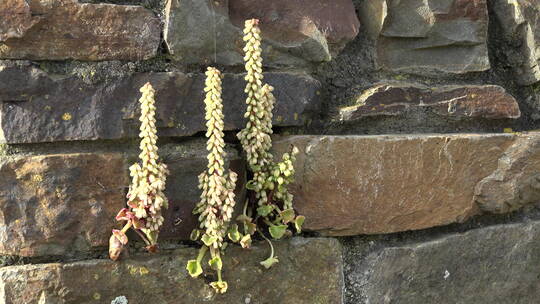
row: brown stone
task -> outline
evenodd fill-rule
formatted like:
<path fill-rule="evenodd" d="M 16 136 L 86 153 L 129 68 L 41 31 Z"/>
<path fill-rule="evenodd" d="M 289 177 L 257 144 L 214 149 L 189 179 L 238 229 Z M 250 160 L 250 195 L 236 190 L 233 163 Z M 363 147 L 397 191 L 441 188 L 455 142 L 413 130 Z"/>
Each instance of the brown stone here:
<path fill-rule="evenodd" d="M 10 38 L 20 38 L 25 34 L 27 30 L 41 20 L 41 16 L 33 16 L 31 13 L 29 4 L 24 0 L 3 0 L 0 4 L 0 42 L 4 41 Z"/>
<path fill-rule="evenodd" d="M 491 174 L 478 183 L 475 190 L 475 200 L 484 211 L 496 213 L 504 213 L 516 210 L 526 205 L 540 202 L 540 137 L 535 134 L 534 135 L 524 134 L 506 151 L 505 156 L 499 160 L 497 169 Z"/>
<path fill-rule="evenodd" d="M 275 1 L 251 0 L 168 0 L 165 12 L 166 19 L 164 33 L 165 41 L 173 58 L 186 64 L 208 64 L 212 62 L 227 65 L 243 65 L 243 50 L 242 30 L 246 19 L 259 18 L 263 39 L 263 52 L 264 64 L 268 66 L 305 66 L 309 63 L 328 61 L 344 48 L 345 44 L 355 38 L 360 26 L 352 0 L 334 0 L 331 4 L 322 0 L 302 0 L 298 1 L 279 0 Z"/>
<path fill-rule="evenodd" d="M 235 245 L 228 248 L 224 260 L 224 278 L 228 283 L 228 292 L 222 295 L 216 295 L 208 283 L 214 280 L 213 274 L 209 272 L 196 279 L 190 277 L 185 268 L 188 260 L 196 258 L 197 250 L 193 248 L 186 248 L 156 255 L 148 254 L 119 262 L 114 262 L 107 260 L 93 260 L 63 264 L 57 263 L 2 267 L 0 271 L 0 303 L 20 304 L 37 303 L 87 304 L 102 303 L 126 304 L 167 303 L 197 304 L 206 302 L 226 304 L 249 303 L 310 304 L 320 303 L 329 304 L 343 304 L 343 278 L 342 249 L 340 244 L 336 239 L 314 238 L 295 238 L 290 240 L 273 242 L 280 261 L 267 271 L 258 263 L 268 257 L 269 249 L 265 242 L 254 244 L 252 250 L 243 250 Z"/>
<path fill-rule="evenodd" d="M 0 22 L 0 58 L 7 59 L 56 60 L 74 59 L 79 60 L 139 60 L 151 58 L 156 54 L 160 41 L 160 21 L 152 12 L 142 7 L 136 6 L 101 4 L 82 4 L 74 0 L 30 1 L 14 0 L 3 1 L 0 5 L 0 18 L 8 17 Z"/>
<path fill-rule="evenodd" d="M 347 42 L 353 40 L 359 32 L 360 23 L 355 13 L 355 8 L 351 0 L 335 0 L 330 3 L 326 1 L 300 0 L 295 1 L 283 0 L 278 0 L 270 2 L 263 0 L 229 0 L 229 12 L 232 23 L 239 28 L 243 28 L 245 20 L 253 18 L 259 19 L 261 29 L 266 38 L 285 44 L 300 44 L 309 37 L 314 37 L 322 34 L 326 39 L 334 55 L 344 47 Z"/>
<path fill-rule="evenodd" d="M 353 120 L 365 117 L 387 115 L 393 116 L 404 115 L 409 110 L 416 108 L 426 108 L 439 115 L 460 118 L 481 118 L 488 119 L 519 118 L 521 114 L 517 101 L 500 86 L 490 85 L 479 85 L 428 87 L 420 84 L 402 83 L 382 83 L 365 90 L 356 100 L 356 105 L 340 109 L 340 120 Z"/>
<path fill-rule="evenodd" d="M 488 176 L 488 185 L 480 186 L 482 197 L 487 197 L 496 172 L 504 165 L 500 162 L 521 163 L 523 167 L 515 166 L 514 181 L 530 181 L 525 186 L 537 187 L 539 183 L 530 180 L 540 172 L 540 165 L 536 160 L 538 152 L 531 147 L 537 147 L 540 133 L 531 133 L 522 135 L 505 134 L 413 135 L 373 136 L 297 136 L 285 137 L 274 142 L 276 154 L 287 150 L 292 143 L 301 150 L 295 166 L 297 170 L 296 181 L 292 187 L 295 208 L 306 217 L 305 229 L 328 235 L 378 234 L 420 229 L 460 222 L 482 211 L 475 201 L 475 188 Z M 516 155 L 535 155 L 532 162 L 526 162 L 522 156 L 518 161 L 506 160 L 517 154 L 512 152 L 525 142 L 534 141 L 527 153 Z M 531 197 L 539 193 L 529 191 L 527 195 Z M 532 200 L 524 200 L 521 204 Z M 505 179 L 502 184 L 510 181 Z"/>
<path fill-rule="evenodd" d="M 54 154 L 38 156 L 18 156 L 0 158 L 0 225 L 6 228 L 0 230 L 0 255 L 11 255 L 35 257 L 40 256 L 69 255 L 77 253 L 87 253 L 94 249 L 103 249 L 108 243 L 108 239 L 113 228 L 120 229 L 122 224 L 117 222 L 114 218 L 119 210 L 126 206 L 125 194 L 129 185 L 128 171 L 127 167 L 138 160 L 138 150 L 134 149 L 127 152 Z M 207 168 L 206 149 L 205 139 L 184 141 L 182 144 L 170 144 L 160 147 L 159 153 L 162 160 L 169 168 L 165 193 L 169 201 L 169 208 L 163 211 L 165 221 L 160 233 L 160 240 L 188 240 L 191 232 L 198 224 L 197 217 L 191 212 L 200 199 L 200 191 L 198 187 L 198 175 Z M 228 145 L 225 165 L 238 174 L 237 187 L 235 191 L 238 211 L 242 206 L 240 202 L 244 202 L 245 164 L 236 150 Z M 133 232 L 132 241 L 140 241 L 139 237 Z"/>
<path fill-rule="evenodd" d="M 463 73 L 488 70 L 490 66 L 487 49 L 488 12 L 485 0 L 440 0 L 436 1 L 420 0 L 397 1 L 383 0 L 364 1 L 359 7 L 360 15 L 371 20 L 365 24 L 369 35 L 376 38 L 377 60 L 378 65 L 385 69 L 427 75 L 436 75 L 442 73 Z"/>
<path fill-rule="evenodd" d="M 0 244 L 0 254 L 27 256 L 59 255 L 88 250 L 93 247 L 106 245 L 115 221 L 114 216 L 124 204 L 124 188 L 127 184 L 127 177 L 122 155 L 117 153 L 84 153 L 82 154 L 61 154 L 27 157 L 5 158 L 0 160 Z"/>

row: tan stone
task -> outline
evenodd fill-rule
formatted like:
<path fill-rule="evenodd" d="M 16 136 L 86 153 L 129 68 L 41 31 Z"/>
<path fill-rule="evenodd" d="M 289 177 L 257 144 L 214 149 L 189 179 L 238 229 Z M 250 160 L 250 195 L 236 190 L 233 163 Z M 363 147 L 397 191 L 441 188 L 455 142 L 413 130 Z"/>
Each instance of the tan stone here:
<path fill-rule="evenodd" d="M 0 7 L 0 18 L 9 17 L 0 22 L 0 59 L 62 60 L 66 59 L 89 60 L 138 60 L 147 59 L 155 55 L 160 42 L 160 21 L 152 12 L 142 7 L 136 6 L 101 4 L 81 4 L 75 0 L 29 1 L 11 0 L 6 1 L 2 0 Z"/>
<path fill-rule="evenodd" d="M 24 256 L 57 255 L 86 250 L 96 246 L 106 246 L 112 228 L 116 223 L 114 217 L 118 211 L 124 204 L 124 188 L 127 184 L 127 174 L 121 154 L 115 153 L 85 153 L 83 154 L 64 154 L 24 157 L 0 160 L 0 228 L 0 254 Z"/>
<path fill-rule="evenodd" d="M 267 271 L 258 263 L 267 258 L 269 251 L 266 242 L 255 243 L 252 250 L 243 250 L 236 245 L 228 248 L 224 260 L 224 278 L 228 283 L 228 292 L 223 295 L 216 295 L 208 283 L 214 279 L 210 271 L 196 279 L 190 277 L 185 268 L 187 261 L 196 257 L 197 251 L 193 248 L 186 248 L 156 255 L 148 254 L 116 263 L 109 260 L 94 260 L 64 264 L 58 263 L 4 267 L 0 269 L 0 303 L 20 304 L 39 303 L 83 304 L 110 303 L 122 296 L 131 304 L 171 304 L 220 303 L 225 304 L 252 303 L 307 304 L 341 304 L 343 300 L 342 248 L 336 239 L 311 238 L 296 238 L 286 241 L 273 242 L 280 262 Z"/>
<path fill-rule="evenodd" d="M 481 211 L 475 200 L 475 187 L 488 176 L 493 175 L 505 159 L 514 157 L 512 151 L 525 142 L 535 140 L 533 147 L 537 147 L 540 133 L 532 133 L 524 135 L 501 134 L 417 135 L 367 136 L 299 136 L 285 137 L 275 142 L 276 155 L 287 150 L 292 143 L 301 150 L 296 164 L 297 172 L 296 181 L 292 188 L 295 209 L 306 217 L 305 228 L 326 235 L 345 235 L 386 233 L 427 228 L 463 221 Z M 522 157 L 519 162 L 523 164 L 513 174 L 518 177 L 517 181 L 523 181 L 540 172 L 539 161 L 525 162 L 528 157 Z M 538 159 L 538 148 L 521 154 Z M 534 193 L 529 192 L 532 198 Z"/>

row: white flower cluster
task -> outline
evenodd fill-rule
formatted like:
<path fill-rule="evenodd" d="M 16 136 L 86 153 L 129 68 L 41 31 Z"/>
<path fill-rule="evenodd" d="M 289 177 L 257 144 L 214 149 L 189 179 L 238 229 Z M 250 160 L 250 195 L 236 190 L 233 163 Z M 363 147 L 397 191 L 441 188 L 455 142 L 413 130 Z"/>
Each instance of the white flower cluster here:
<path fill-rule="evenodd" d="M 139 156 L 142 164 L 136 163 L 130 167 L 130 173 L 132 181 L 128 195 L 128 203 L 137 218 L 144 220 L 145 226 L 142 230 L 148 237 L 151 242 L 155 244 L 157 240 L 157 233 L 164 220 L 162 213 L 162 209 L 168 207 L 168 201 L 164 194 L 166 179 L 168 172 L 166 165 L 159 161 L 157 142 L 157 135 L 155 113 L 156 108 L 154 98 L 155 92 L 150 83 L 146 83 L 140 90 L 143 96 L 139 99 L 141 107 L 141 114 L 140 119 L 141 123 L 139 137 L 141 138 L 140 145 L 141 152 Z"/>
<path fill-rule="evenodd" d="M 235 204 L 235 196 L 234 191 L 238 174 L 234 172 L 225 173 L 225 165 L 224 160 L 225 150 L 225 143 L 223 139 L 224 119 L 221 95 L 222 91 L 221 82 L 221 73 L 215 68 L 209 67 L 206 73 L 205 91 L 206 93 L 205 103 L 206 115 L 207 136 L 208 165 L 207 169 L 199 177 L 199 188 L 202 189 L 201 200 L 195 209 L 194 213 L 200 214 L 199 218 L 200 228 L 205 230 L 206 236 L 213 240 L 211 246 L 216 249 L 221 248 L 227 231 L 228 225 L 231 220 Z"/>
<path fill-rule="evenodd" d="M 293 161 L 297 152 L 295 147 L 291 153 L 283 154 L 283 161 L 279 163 L 274 163 L 272 154 L 269 152 L 272 146 L 271 142 L 273 110 L 275 102 L 272 86 L 263 83 L 260 30 L 256 19 L 246 20 L 244 29 L 245 53 L 244 60 L 247 73 L 245 79 L 247 83 L 245 91 L 248 96 L 246 101 L 247 105 L 245 116 L 248 120 L 245 128 L 238 133 L 238 137 L 246 153 L 249 166 L 254 175 L 250 186 L 256 193 L 259 205 L 268 204 L 267 190 L 274 191 L 275 198 L 284 202 L 285 209 L 292 208 L 292 196 L 285 187 L 292 181 L 294 173 Z"/>

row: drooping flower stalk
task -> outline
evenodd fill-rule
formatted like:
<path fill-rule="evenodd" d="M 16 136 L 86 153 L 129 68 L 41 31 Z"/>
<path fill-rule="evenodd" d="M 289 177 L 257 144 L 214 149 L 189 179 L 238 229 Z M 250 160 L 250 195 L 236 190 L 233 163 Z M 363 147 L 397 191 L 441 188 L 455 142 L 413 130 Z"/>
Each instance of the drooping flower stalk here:
<path fill-rule="evenodd" d="M 263 82 L 262 64 L 261 33 L 256 19 L 252 19 L 245 22 L 244 37 L 246 44 L 244 48 L 245 55 L 244 60 L 247 73 L 245 77 L 247 84 L 245 89 L 247 109 L 244 117 L 248 119 L 245 128 L 238 133 L 238 137 L 246 154 L 248 163 L 252 176 L 246 187 L 251 191 L 244 209 L 244 213 L 237 218 L 237 222 L 244 226 L 243 235 L 236 230 L 230 231 L 231 240 L 235 241 L 240 240 L 242 247 L 249 247 L 249 238 L 258 230 L 265 239 L 264 231 L 257 228 L 257 224 L 267 225 L 268 233 L 276 240 L 293 233 L 288 228 L 289 223 L 293 224 L 299 233 L 305 217 L 296 215 L 292 205 L 293 196 L 286 188 L 294 179 L 294 161 L 299 149 L 291 146 L 291 151 L 283 155 L 281 162 L 275 163 L 270 152 L 272 145 L 271 137 L 272 133 L 272 112 L 275 102 L 273 87 Z M 271 257 L 261 263 L 268 268 L 274 263 L 278 262 L 278 257 L 274 257 L 272 251 Z M 257 210 L 255 212 L 249 208 Z"/>
<path fill-rule="evenodd" d="M 121 230 L 114 230 L 109 242 L 109 255 L 112 260 L 117 260 L 128 241 L 126 233 L 131 227 L 146 243 L 148 251 L 153 252 L 157 251 L 157 244 L 159 229 L 163 222 L 162 210 L 168 206 L 168 201 L 164 193 L 168 171 L 166 165 L 160 162 L 158 154 L 155 112 L 156 108 L 154 97 L 155 92 L 150 83 L 146 83 L 140 90 L 142 96 L 139 101 L 141 108 L 141 115 L 139 119 L 141 123 L 139 137 L 141 138 L 140 145 L 140 163 L 133 164 L 130 168 L 130 175 L 132 179 L 129 191 L 127 195 L 127 202 L 128 208 L 122 208 L 115 219 L 126 223 Z"/>
<path fill-rule="evenodd" d="M 234 192 L 237 176 L 235 172 L 225 173 L 225 143 L 223 138 L 224 120 L 222 100 L 221 73 L 217 69 L 209 67 L 206 73 L 205 89 L 206 95 L 205 101 L 207 137 L 208 165 L 206 170 L 199 175 L 199 187 L 202 191 L 201 200 L 194 210 L 194 214 L 199 214 L 200 230 L 196 229 L 192 234 L 192 240 L 201 240 L 203 244 L 196 260 L 190 260 L 186 266 L 191 276 L 196 277 L 202 273 L 202 260 L 207 252 L 210 252 L 209 264 L 217 273 L 218 280 L 209 284 L 219 293 L 226 293 L 228 283 L 222 280 L 222 262 L 221 257 L 224 247 L 224 240 L 235 206 L 235 196 Z"/>

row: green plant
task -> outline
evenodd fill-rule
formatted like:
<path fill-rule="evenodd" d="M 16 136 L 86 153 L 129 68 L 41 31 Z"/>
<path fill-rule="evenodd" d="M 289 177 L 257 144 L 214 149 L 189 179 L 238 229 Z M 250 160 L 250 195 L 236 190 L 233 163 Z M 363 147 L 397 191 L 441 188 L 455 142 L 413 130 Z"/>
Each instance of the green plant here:
<path fill-rule="evenodd" d="M 141 162 L 133 164 L 130 168 L 130 174 L 132 180 L 127 197 L 127 204 L 129 208 L 123 208 L 116 217 L 117 221 L 126 222 L 121 230 L 113 230 L 109 243 L 109 255 L 112 260 L 117 260 L 128 241 L 127 232 L 131 227 L 146 243 L 146 249 L 151 252 L 157 251 L 157 242 L 159 229 L 163 222 L 162 209 L 168 207 L 168 201 L 164 194 L 166 179 L 168 172 L 166 165 L 160 162 L 158 154 L 157 139 L 157 132 L 155 124 L 155 105 L 154 96 L 155 92 L 150 83 L 146 83 L 140 90 L 142 96 L 139 101 L 141 106 L 140 147 L 141 151 L 139 155 Z"/>
<path fill-rule="evenodd" d="M 229 232 L 230 239 L 235 242 L 239 242 L 244 247 L 249 247 L 252 235 L 257 231 L 269 242 L 272 250 L 269 258 L 260 263 L 268 269 L 279 260 L 274 255 L 272 244 L 266 234 L 275 239 L 280 239 L 285 236 L 293 235 L 289 225 L 293 225 L 299 234 L 304 220 L 304 216 L 297 216 L 292 205 L 293 196 L 287 189 L 288 185 L 294 181 L 294 161 L 299 149 L 292 146 L 290 152 L 284 153 L 280 162 L 275 162 L 270 151 L 272 144 L 271 136 L 272 132 L 272 112 L 275 101 L 273 93 L 273 87 L 263 82 L 261 47 L 261 36 L 257 18 L 245 21 L 244 38 L 246 44 L 244 48 L 245 54 L 244 58 L 247 74 L 245 78 L 247 82 L 245 92 L 247 96 L 247 109 L 245 115 L 247 119 L 246 127 L 238 133 L 238 137 L 246 154 L 248 164 L 252 177 L 245 187 L 249 190 L 247 200 L 243 209 L 243 213 L 236 219 L 239 225 L 232 225 Z"/>
<path fill-rule="evenodd" d="M 224 119 L 221 95 L 222 91 L 221 82 L 221 73 L 217 69 L 209 67 L 206 73 L 205 89 L 206 94 L 205 103 L 207 133 L 207 149 L 209 153 L 207 157 L 208 163 L 207 169 L 199 175 L 199 187 L 202 191 L 201 200 L 194 210 L 194 214 L 199 214 L 200 229 L 195 229 L 192 233 L 192 241 L 200 240 L 202 244 L 197 259 L 188 261 L 186 268 L 192 277 L 198 277 L 202 272 L 202 261 L 208 251 L 210 252 L 209 266 L 217 272 L 217 281 L 210 283 L 217 293 L 225 293 L 228 287 L 227 282 L 222 280 L 222 253 L 225 248 L 224 241 L 229 224 L 231 220 L 235 204 L 235 196 L 234 192 L 237 176 L 235 172 L 226 173 L 224 160 L 225 152 L 225 143 L 223 137 Z"/>

